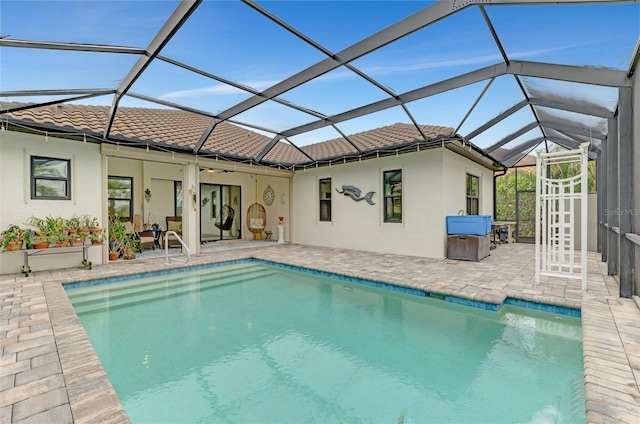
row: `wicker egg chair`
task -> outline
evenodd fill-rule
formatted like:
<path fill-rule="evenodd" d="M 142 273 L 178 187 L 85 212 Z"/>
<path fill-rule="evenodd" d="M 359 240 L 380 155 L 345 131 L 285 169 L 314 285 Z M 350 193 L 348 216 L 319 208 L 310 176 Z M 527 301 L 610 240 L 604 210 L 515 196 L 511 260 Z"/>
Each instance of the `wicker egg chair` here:
<path fill-rule="evenodd" d="M 254 240 L 262 240 L 262 233 L 265 229 L 266 223 L 266 212 L 264 206 L 256 202 L 249 206 L 247 211 L 246 222 L 248 228 L 254 235 Z"/>

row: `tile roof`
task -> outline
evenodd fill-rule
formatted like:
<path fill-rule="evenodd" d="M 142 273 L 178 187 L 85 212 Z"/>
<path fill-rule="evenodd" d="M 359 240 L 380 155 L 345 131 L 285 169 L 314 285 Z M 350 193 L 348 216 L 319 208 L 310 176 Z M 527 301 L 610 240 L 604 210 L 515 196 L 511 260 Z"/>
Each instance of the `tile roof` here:
<path fill-rule="evenodd" d="M 168 148 L 193 149 L 209 126 L 213 118 L 182 110 L 132 107 L 118 107 L 109 136 L 113 140 L 127 141 Z M 26 125 L 32 125 L 76 133 L 86 132 L 101 139 L 109 114 L 110 107 L 66 104 L 59 104 L 9 112 L 9 117 Z M 226 122 L 219 122 L 204 143 L 200 151 L 204 155 L 218 155 L 239 160 L 255 159 L 270 142 L 271 138 L 238 125 Z M 265 163 L 289 165 L 305 164 L 359 153 L 350 142 L 342 137 L 298 148 L 285 141 L 279 141 L 263 159 Z M 376 151 L 417 141 L 425 140 L 414 125 L 401 123 L 349 135 L 349 140 L 363 153 Z M 429 140 L 450 136 L 455 129 L 448 127 L 420 125 L 421 130 Z M 0 109 L 6 110 L 28 104 L 14 102 L 0 103 Z"/>
<path fill-rule="evenodd" d="M 370 130 L 350 135 L 348 135 L 349 140 L 362 152 L 369 152 L 401 145 L 417 141 L 424 141 L 423 137 L 415 126 L 411 124 L 401 123 L 396 123 L 391 125 Z M 323 159 L 340 157 L 344 155 L 355 154 L 359 153 L 348 141 L 343 138 L 337 138 L 327 141 L 318 143 L 303 147 L 302 150 L 314 159 Z M 437 126 L 420 125 L 420 129 L 429 140 L 450 136 L 454 132 L 454 128 Z"/>

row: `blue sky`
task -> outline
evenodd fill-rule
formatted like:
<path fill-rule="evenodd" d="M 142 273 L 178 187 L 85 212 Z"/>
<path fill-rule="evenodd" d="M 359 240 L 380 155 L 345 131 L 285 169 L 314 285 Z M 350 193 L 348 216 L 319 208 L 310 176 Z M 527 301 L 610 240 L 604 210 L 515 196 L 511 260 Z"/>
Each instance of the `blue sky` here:
<path fill-rule="evenodd" d="M 262 90 L 324 59 L 325 55 L 238 1 L 206 0 L 162 51 L 162 55 L 258 90 Z M 616 5 L 513 6 L 487 7 L 487 12 L 511 59 L 626 69 L 640 32 L 640 4 Z M 58 41 L 146 47 L 176 6 L 178 1 L 43 1 L 3 0 L 0 4 L 0 35 L 17 39 Z M 501 58 L 478 8 L 473 6 L 351 63 L 398 94 L 499 62 Z M 428 6 L 432 1 L 260 1 L 259 5 L 335 53 Z M 126 55 L 2 48 L 0 52 L 0 91 L 63 88 L 115 88 L 138 58 Z M 248 93 L 156 60 L 130 91 L 214 113 L 218 113 L 249 97 Z M 345 68 L 339 68 L 282 95 L 282 99 L 328 115 L 338 113 L 388 97 L 384 92 Z M 480 83 L 408 104 L 409 109 L 419 123 L 456 127 L 487 83 Z M 496 79 L 460 131 L 463 135 L 522 99 L 522 93 L 512 77 Z M 280 131 L 313 121 L 313 117 L 269 101 L 238 116 L 236 120 L 253 123 Z M 341 124 L 339 128 L 348 134 L 397 122 L 411 122 L 399 107 Z M 529 79 L 528 83 L 543 90 L 564 91 L 578 99 L 603 98 L 602 91 Z M 332 128 L 291 138 L 300 145 L 339 136 Z M 516 117 L 503 124 L 502 136 L 532 120 L 530 114 Z M 157 107 L 151 103 L 125 98 L 121 104 L 127 106 Z M 497 134 L 485 134 L 474 143 L 489 145 L 501 136 Z M 111 105 L 111 97 L 89 99 L 82 103 Z M 20 101 L 37 99 L 1 98 Z"/>

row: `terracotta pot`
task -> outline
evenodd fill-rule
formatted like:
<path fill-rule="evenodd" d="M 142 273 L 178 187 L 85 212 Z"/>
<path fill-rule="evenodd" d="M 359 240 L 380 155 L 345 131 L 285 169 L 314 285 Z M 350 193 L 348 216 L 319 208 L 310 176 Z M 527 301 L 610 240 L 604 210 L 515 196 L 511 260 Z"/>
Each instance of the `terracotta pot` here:
<path fill-rule="evenodd" d="M 119 252 L 109 252 L 109 260 L 111 261 L 115 261 L 117 260 L 119 256 Z"/>
<path fill-rule="evenodd" d="M 100 233 L 104 230 L 102 228 L 98 227 L 93 227 L 92 229 L 91 227 L 91 232 L 94 233 Z"/>
<path fill-rule="evenodd" d="M 103 242 L 99 240 L 91 240 L 91 244 L 96 245 L 102 244 Z"/>
<path fill-rule="evenodd" d="M 23 243 L 22 241 L 17 242 L 13 241 L 10 241 L 6 247 L 7 252 L 8 251 L 12 251 L 21 250 Z"/>
<path fill-rule="evenodd" d="M 73 240 L 73 245 L 76 246 L 80 246 L 84 245 L 84 238 L 76 238 L 74 239 Z"/>
<path fill-rule="evenodd" d="M 50 242 L 42 242 L 38 243 L 33 243 L 33 248 L 36 249 L 44 249 L 49 248 L 50 244 Z"/>

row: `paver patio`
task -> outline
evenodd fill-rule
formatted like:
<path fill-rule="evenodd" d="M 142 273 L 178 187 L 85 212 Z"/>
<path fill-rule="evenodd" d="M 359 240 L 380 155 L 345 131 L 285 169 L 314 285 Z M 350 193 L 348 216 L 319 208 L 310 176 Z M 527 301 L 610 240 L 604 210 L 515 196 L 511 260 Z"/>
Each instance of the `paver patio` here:
<path fill-rule="evenodd" d="M 189 266 L 251 257 L 363 278 L 371 279 L 442 294 L 499 304 L 509 297 L 550 305 L 581 309 L 582 318 L 587 421 L 591 423 L 640 423 L 640 311 L 637 297 L 630 299 L 619 298 L 616 280 L 606 275 L 606 266 L 595 253 L 589 253 L 588 290 L 583 291 L 578 280 L 547 278 L 540 286 L 534 283 L 533 246 L 520 244 L 503 245 L 492 251 L 491 256 L 478 263 L 413 257 L 265 242 L 264 246 L 227 250 L 219 243 L 214 250 L 204 247 L 200 255 L 193 256 Z M 180 263 L 164 264 L 164 258 L 152 258 L 144 260 L 120 261 L 88 270 L 74 269 L 34 272 L 28 277 L 18 275 L 0 275 L 0 423 L 129 422 L 127 417 L 62 287 L 65 283 L 147 272 L 169 267 L 183 267 Z"/>

